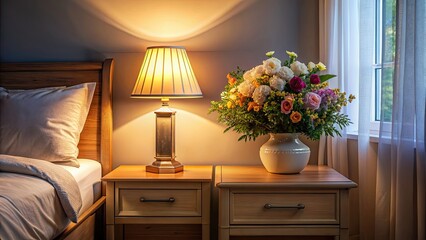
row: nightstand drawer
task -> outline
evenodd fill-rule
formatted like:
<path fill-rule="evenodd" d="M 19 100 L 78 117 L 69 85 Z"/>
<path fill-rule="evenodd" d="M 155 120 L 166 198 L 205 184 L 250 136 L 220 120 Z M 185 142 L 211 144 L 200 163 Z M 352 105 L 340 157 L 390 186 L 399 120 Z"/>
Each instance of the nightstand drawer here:
<path fill-rule="evenodd" d="M 118 188 L 118 198 L 116 202 L 116 216 L 123 217 L 131 216 L 150 217 L 156 217 L 163 216 L 168 217 L 191 216 L 201 216 L 201 189 L 148 189 L 141 188 L 137 189 L 129 188 Z"/>
<path fill-rule="evenodd" d="M 212 178 L 212 166 L 185 166 L 184 171 L 174 174 L 161 174 L 146 172 L 146 166 L 130 165 L 122 165 L 112 171 L 101 179 L 106 182 L 106 229 L 107 239 L 113 240 L 130 239 L 196 239 L 209 240 L 210 232 L 210 198 Z"/>
<path fill-rule="evenodd" d="M 327 191 L 291 192 L 282 193 L 278 192 L 231 192 L 230 211 L 230 224 L 338 224 L 338 191 Z"/>

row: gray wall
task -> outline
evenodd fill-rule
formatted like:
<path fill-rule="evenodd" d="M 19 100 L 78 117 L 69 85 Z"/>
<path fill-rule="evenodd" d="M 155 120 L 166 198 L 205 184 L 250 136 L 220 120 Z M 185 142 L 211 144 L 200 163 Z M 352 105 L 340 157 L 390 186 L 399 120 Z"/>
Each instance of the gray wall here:
<path fill-rule="evenodd" d="M 154 151 L 154 110 L 160 107 L 160 101 L 128 98 L 134 83 L 147 46 L 161 44 L 185 46 L 204 95 L 204 99 L 182 100 L 171 100 L 171 106 L 177 110 L 176 148 L 178 159 L 184 164 L 260 164 L 258 153 L 259 146 L 268 138 L 262 137 L 253 143 L 237 142 L 238 135 L 231 133 L 222 134 L 224 126 L 217 124 L 215 114 L 207 115 L 210 101 L 219 99 L 219 95 L 226 83 L 226 74 L 238 66 L 247 69 L 259 64 L 265 58 L 264 53 L 270 50 L 275 50 L 278 57 L 284 58 L 286 49 L 297 52 L 302 60 L 318 61 L 318 2 L 307 0 L 258 0 L 244 1 L 234 0 L 239 7 L 229 11 L 223 16 L 223 20 L 205 29 L 197 35 L 175 42 L 158 42 L 146 40 L 109 23 L 109 18 L 95 11 L 89 0 L 61 1 L 51 0 L 1 0 L 0 49 L 0 61 L 72 61 L 101 60 L 110 56 L 116 60 L 113 84 L 113 110 L 114 122 L 113 145 L 113 167 L 123 164 L 148 164 L 153 161 Z M 317 144 L 309 142 L 313 150 L 312 161 L 316 158 Z M 194 12 L 200 10 L 194 4 L 185 6 Z M 125 19 L 128 13 L 124 12 L 121 17 Z M 174 0 L 162 0 L 167 3 Z"/>

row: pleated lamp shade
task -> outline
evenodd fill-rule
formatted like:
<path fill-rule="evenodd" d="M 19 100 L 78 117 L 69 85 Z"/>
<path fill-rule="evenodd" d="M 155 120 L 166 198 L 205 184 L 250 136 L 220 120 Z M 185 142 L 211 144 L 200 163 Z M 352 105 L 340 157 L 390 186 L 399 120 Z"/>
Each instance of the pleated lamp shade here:
<path fill-rule="evenodd" d="M 196 78 L 193 72 L 188 56 L 184 47 L 170 46 L 154 46 L 152 47 L 148 47 L 136 82 L 131 95 L 132 97 L 147 98 L 157 98 L 161 99 L 174 98 L 198 98 L 202 97 L 202 93 Z"/>

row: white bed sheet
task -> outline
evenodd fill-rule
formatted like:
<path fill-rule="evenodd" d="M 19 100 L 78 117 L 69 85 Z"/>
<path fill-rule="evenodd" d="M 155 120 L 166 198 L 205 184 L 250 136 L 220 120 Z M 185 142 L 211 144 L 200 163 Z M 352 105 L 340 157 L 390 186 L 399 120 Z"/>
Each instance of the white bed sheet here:
<path fill-rule="evenodd" d="M 102 168 L 100 163 L 94 160 L 84 159 L 78 159 L 80 166 L 79 168 L 72 167 L 68 166 L 60 165 L 62 167 L 73 175 L 79 187 L 81 195 L 82 201 L 82 207 L 78 215 L 80 215 L 85 211 L 100 197 L 101 193 L 101 184 Z"/>

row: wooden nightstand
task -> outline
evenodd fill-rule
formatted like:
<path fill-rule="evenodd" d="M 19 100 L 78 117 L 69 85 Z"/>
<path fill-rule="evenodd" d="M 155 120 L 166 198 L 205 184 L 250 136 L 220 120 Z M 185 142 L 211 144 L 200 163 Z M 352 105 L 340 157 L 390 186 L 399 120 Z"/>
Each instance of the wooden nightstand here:
<path fill-rule="evenodd" d="M 331 168 L 323 166 L 307 166 L 300 174 L 288 175 L 272 174 L 267 172 L 263 166 L 216 166 L 216 185 L 219 189 L 219 239 L 228 240 L 232 235 L 234 239 L 278 239 L 278 236 L 308 236 L 302 239 L 313 239 L 317 236 L 321 239 L 349 239 L 348 229 L 349 213 L 349 189 L 358 186 Z"/>
<path fill-rule="evenodd" d="M 107 182 L 106 191 L 107 196 L 106 205 L 106 215 L 107 239 L 201 239 L 205 240 L 209 239 L 210 219 L 210 196 L 212 176 L 212 166 L 185 166 L 184 171 L 174 174 L 158 174 L 146 172 L 144 166 L 127 165 L 129 166 L 120 166 L 101 179 Z"/>

